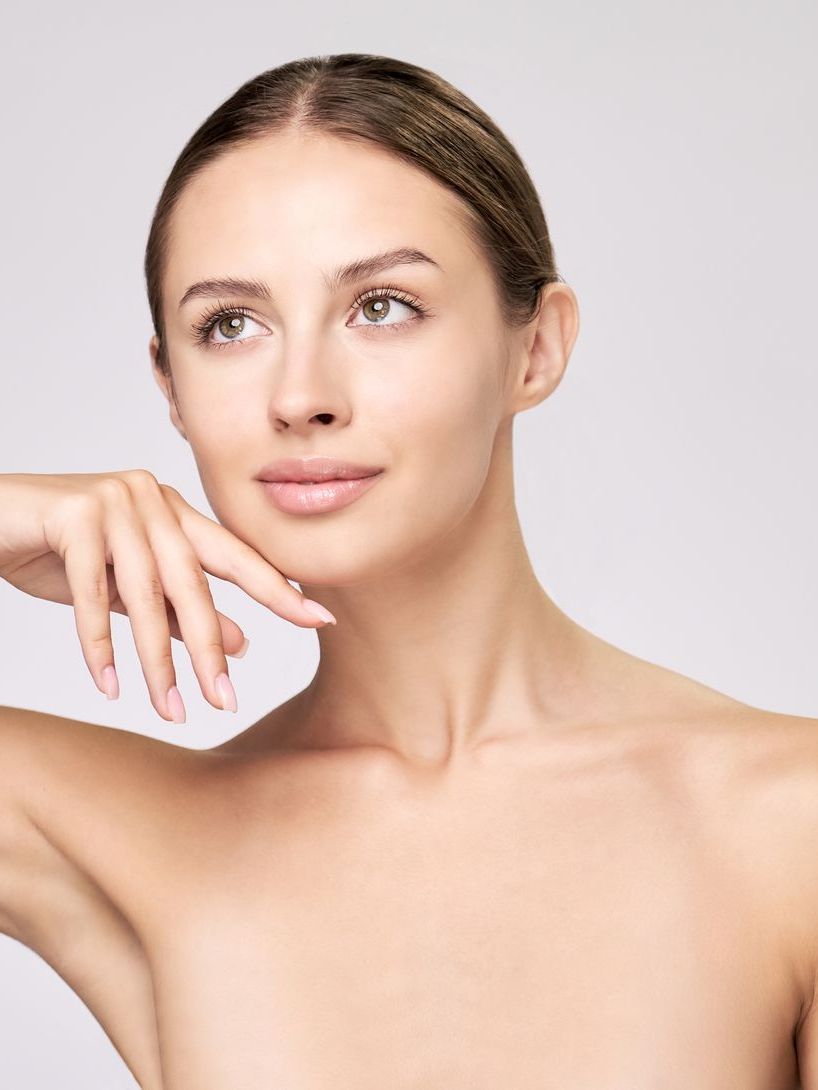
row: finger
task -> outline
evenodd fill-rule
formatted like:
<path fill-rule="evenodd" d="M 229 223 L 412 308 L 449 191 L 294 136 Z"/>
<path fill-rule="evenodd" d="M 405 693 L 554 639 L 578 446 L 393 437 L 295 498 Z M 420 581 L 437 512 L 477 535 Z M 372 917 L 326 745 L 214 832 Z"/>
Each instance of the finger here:
<path fill-rule="evenodd" d="M 103 671 L 106 666 L 115 664 L 110 622 L 109 589 L 106 571 L 104 538 L 101 523 L 89 520 L 68 537 L 62 557 L 72 598 L 76 629 L 85 662 L 100 692 L 108 695 Z"/>
<path fill-rule="evenodd" d="M 164 591 L 172 606 L 203 695 L 218 710 L 229 707 L 231 711 L 237 711 L 222 640 L 222 634 L 207 577 L 190 542 L 181 530 L 175 514 L 158 489 L 150 486 L 137 491 L 138 508 Z M 225 701 L 216 681 L 227 676 L 227 697 Z"/>
<path fill-rule="evenodd" d="M 165 593 L 154 558 L 130 491 L 125 487 L 125 492 L 107 502 L 105 533 L 113 564 L 118 590 L 130 622 L 137 652 L 153 706 L 164 719 L 173 721 L 173 714 L 168 703 L 169 691 L 176 686 L 176 677 L 170 642 L 170 632 L 166 607 Z"/>
<path fill-rule="evenodd" d="M 237 585 L 257 601 L 283 618 L 303 627 L 313 627 L 327 623 L 336 623 L 330 612 L 325 611 L 332 620 L 328 622 L 305 606 L 305 596 L 289 582 L 287 578 L 250 546 L 221 525 L 190 506 L 178 492 L 169 486 L 163 485 L 162 489 L 175 513 L 182 531 L 192 544 L 202 568 L 214 575 Z"/>
<path fill-rule="evenodd" d="M 246 652 L 249 645 L 249 641 L 238 624 L 216 609 L 215 613 L 220 629 L 220 640 L 227 657 L 242 658 Z M 168 611 L 171 636 L 185 643 L 174 607 L 169 604 Z"/>
<path fill-rule="evenodd" d="M 222 636 L 222 642 L 227 656 L 241 658 L 246 652 L 249 641 L 245 636 L 241 627 L 234 621 L 216 609 L 216 615 L 220 625 Z M 127 615 L 127 611 L 119 595 L 110 567 L 106 570 L 109 575 L 109 609 L 123 615 Z M 166 602 L 166 608 L 171 638 L 184 642 L 181 630 L 174 608 L 170 602 Z"/>

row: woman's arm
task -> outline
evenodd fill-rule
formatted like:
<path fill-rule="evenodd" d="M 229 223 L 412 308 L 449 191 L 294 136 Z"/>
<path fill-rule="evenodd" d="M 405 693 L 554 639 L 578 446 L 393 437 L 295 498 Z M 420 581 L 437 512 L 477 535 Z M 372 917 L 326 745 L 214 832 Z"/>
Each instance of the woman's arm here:
<path fill-rule="evenodd" d="M 43 829 L 33 820 L 32 808 L 37 790 L 49 791 L 48 819 L 70 827 L 72 817 L 68 790 L 62 791 L 59 781 L 54 782 L 54 767 L 63 767 L 66 778 L 76 779 L 83 769 L 53 750 L 56 733 L 66 724 L 36 712 L 0 707 L 0 932 L 25 945 L 48 963 L 90 1009 L 143 1090 L 163 1090 L 151 977 L 145 953 L 131 924 L 85 870 L 52 842 L 47 825 Z M 114 732 L 89 724 L 72 721 L 73 729 L 96 734 L 100 743 L 115 740 Z"/>
<path fill-rule="evenodd" d="M 178 800 L 194 752 L 138 734 L 20 708 L 0 707 L 0 931 L 35 951 L 56 970 L 93 1012 L 144 1090 L 161 1090 L 161 1076 L 152 983 L 140 923 L 162 892 L 171 864 L 163 846 L 180 815 Z M 251 547 L 186 503 L 178 492 L 142 469 L 100 474 L 0 474 L 0 578 L 27 594 L 73 606 L 85 661 L 100 690 L 104 691 L 104 667 L 113 661 L 109 611 L 121 612 L 129 618 L 153 705 L 163 718 L 172 718 L 166 696 L 175 679 L 169 638 L 184 639 L 205 698 L 219 709 L 223 704 L 214 680 L 227 669 L 225 654 L 238 651 L 244 639 L 238 626 L 215 610 L 205 572 L 230 580 L 277 614 L 304 628 L 324 623 L 304 606 L 303 594 Z"/>

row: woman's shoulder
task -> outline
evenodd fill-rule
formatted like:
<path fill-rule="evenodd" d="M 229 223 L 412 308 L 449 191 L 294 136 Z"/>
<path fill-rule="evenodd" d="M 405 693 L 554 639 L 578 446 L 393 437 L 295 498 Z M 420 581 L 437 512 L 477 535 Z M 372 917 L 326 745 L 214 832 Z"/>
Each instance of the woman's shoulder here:
<path fill-rule="evenodd" d="M 186 764 L 197 751 L 181 744 L 161 740 L 146 734 L 33 709 L 2 706 L 0 710 L 0 789 L 20 794 L 22 801 L 34 801 L 48 787 L 52 787 L 52 775 L 79 790 L 95 787 L 102 793 L 119 787 L 140 768 L 148 769 L 162 779 L 162 769 Z"/>
<path fill-rule="evenodd" d="M 657 701 L 655 713 L 639 721 L 646 750 L 655 758 L 655 765 L 694 806 L 712 806 L 723 827 L 759 822 L 768 829 L 782 830 L 782 824 L 799 816 L 807 823 L 815 818 L 818 833 L 818 719 L 754 706 L 686 676 L 661 668 L 667 699 Z"/>
<path fill-rule="evenodd" d="M 818 718 L 775 711 L 728 699 L 703 703 L 698 713 L 687 717 L 662 750 L 663 782 L 672 786 L 670 798 L 685 819 L 691 844 L 701 846 L 703 863 L 748 892 L 748 900 L 765 912 L 793 953 L 794 961 L 813 960 L 812 949 L 818 950 Z"/>
<path fill-rule="evenodd" d="M 38 830 L 64 856 L 85 869 L 89 876 L 103 885 L 116 873 L 119 861 L 132 858 L 133 848 L 144 849 L 146 858 L 159 856 L 168 831 L 184 810 L 185 783 L 195 784 L 203 752 L 128 730 L 26 708 L 2 707 L 0 711 L 0 823 L 14 827 L 21 818 Z"/>

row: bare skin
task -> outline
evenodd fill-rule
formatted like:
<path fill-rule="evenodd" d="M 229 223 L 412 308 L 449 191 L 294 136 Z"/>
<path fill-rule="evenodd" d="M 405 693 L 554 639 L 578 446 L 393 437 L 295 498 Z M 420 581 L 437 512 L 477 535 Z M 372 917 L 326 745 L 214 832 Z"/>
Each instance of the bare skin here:
<path fill-rule="evenodd" d="M 225 745 L 204 752 L 179 748 L 143 736 L 25 711 L 5 710 L 1 734 L 18 782 L 30 785 L 14 826 L 16 914 L 2 929 L 41 954 L 85 1000 L 145 1090 L 215 1090 L 277 1086 L 301 1090 L 397 1087 L 640 1088 L 695 1086 L 704 1090 L 791 1090 L 817 1082 L 798 1082 L 796 1049 L 816 1048 L 795 1031 L 812 995 L 811 943 L 815 930 L 816 866 L 810 859 L 818 784 L 815 721 L 765 713 L 610 647 L 588 634 L 607 715 L 564 724 L 548 738 L 484 746 L 454 772 L 413 769 L 381 748 L 298 749 L 289 744 L 303 693 Z M 612 685 L 627 677 L 629 697 Z"/>
<path fill-rule="evenodd" d="M 794 1090 L 798 1041 L 804 1090 L 818 1090 L 818 1036 L 811 1022 L 818 898 L 818 749 L 814 721 L 767 713 L 619 650 L 574 623 L 546 593 L 529 563 L 513 500 L 512 419 L 551 395 L 562 378 L 579 328 L 576 300 L 567 284 L 549 284 L 539 314 L 521 330 L 504 328 L 488 268 L 459 225 L 450 193 L 379 150 L 290 134 L 230 153 L 200 174 L 176 207 L 164 292 L 173 380 L 154 368 L 174 425 L 190 445 L 217 520 L 336 616 L 338 624 L 317 630 L 321 658 L 311 685 L 248 730 L 214 750 L 198 751 L 135 734 L 18 709 L 0 709 L 0 918 L 3 930 L 42 954 L 93 1010 L 145 1090 L 384 1090 L 551 1090 L 676 1090 Z M 315 454 L 383 465 L 383 478 L 353 505 L 322 517 L 291 516 L 270 507 L 254 475 L 270 459 Z M 431 253 L 437 264 L 403 265 L 381 276 L 424 301 L 430 313 L 416 321 L 395 301 L 396 331 L 364 329 L 353 297 L 372 280 L 331 292 L 323 275 L 340 263 L 403 245 Z M 191 283 L 223 274 L 264 279 L 273 298 L 229 297 L 252 313 L 243 342 L 215 349 L 190 337 L 207 301 L 179 302 Z M 145 627 L 155 707 L 173 679 L 165 644 Z"/>

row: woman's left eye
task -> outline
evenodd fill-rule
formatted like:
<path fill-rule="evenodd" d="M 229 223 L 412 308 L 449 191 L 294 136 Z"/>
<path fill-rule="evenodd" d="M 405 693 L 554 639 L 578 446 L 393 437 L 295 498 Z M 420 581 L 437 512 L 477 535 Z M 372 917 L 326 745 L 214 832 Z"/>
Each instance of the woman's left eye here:
<path fill-rule="evenodd" d="M 418 317 L 422 317 L 424 309 L 416 299 L 411 301 L 403 293 L 399 293 L 388 290 L 375 290 L 356 300 L 354 305 L 367 320 L 359 325 L 368 326 L 387 325 L 391 327 L 404 324 L 414 318 L 401 318 L 399 310 L 397 320 L 390 322 L 386 321 L 395 312 L 395 304 L 408 310 Z"/>

